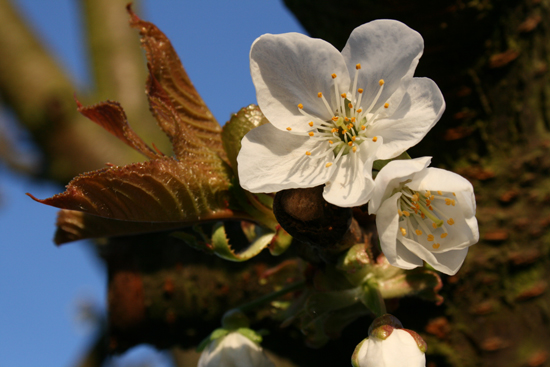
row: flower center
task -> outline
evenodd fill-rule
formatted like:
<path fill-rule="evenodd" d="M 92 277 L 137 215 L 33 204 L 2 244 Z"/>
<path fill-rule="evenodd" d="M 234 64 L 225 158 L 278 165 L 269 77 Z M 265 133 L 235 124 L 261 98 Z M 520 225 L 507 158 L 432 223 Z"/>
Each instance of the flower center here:
<path fill-rule="evenodd" d="M 305 135 L 322 143 L 328 142 L 327 148 L 313 154 L 309 150 L 304 153 L 311 158 L 326 158 L 328 162 L 325 167 L 330 167 L 344 155 L 360 152 L 360 144 L 369 139 L 375 142 L 379 139 L 375 136 L 371 137 L 368 133 L 368 127 L 377 119 L 378 115 L 371 113 L 381 94 L 385 83 L 382 78 L 379 82 L 379 90 L 368 108 L 364 110 L 360 107 L 363 94 L 363 88 L 357 88 L 358 77 L 361 65 L 357 64 L 353 83 L 352 92 L 342 94 L 336 81 L 337 74 L 330 75 L 334 82 L 334 99 L 331 106 L 321 91 L 316 96 L 321 99 L 326 109 L 332 117 L 328 122 L 304 112 L 304 106 L 300 103 L 298 107 L 300 113 L 312 119 L 308 124 L 310 128 L 308 132 L 293 132 L 289 126 L 288 131 L 294 134 Z M 388 108 L 390 103 L 385 103 L 383 107 Z"/>
<path fill-rule="evenodd" d="M 442 209 L 446 206 L 450 206 L 454 207 L 456 204 L 456 194 L 439 191 L 435 194 L 428 190 L 423 193 L 412 190 L 404 182 L 397 191 L 401 191 L 402 195 L 399 200 L 397 209 L 400 222 L 400 231 L 402 235 L 419 243 L 425 245 L 429 245 L 436 250 L 441 247 L 441 244 L 448 235 L 447 229 L 456 223 L 453 218 L 446 215 Z"/>

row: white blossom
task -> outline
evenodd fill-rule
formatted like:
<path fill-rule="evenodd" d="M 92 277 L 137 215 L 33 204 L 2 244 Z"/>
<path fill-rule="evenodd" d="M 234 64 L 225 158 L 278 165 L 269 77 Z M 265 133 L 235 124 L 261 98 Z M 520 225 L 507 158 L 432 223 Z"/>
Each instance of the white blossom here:
<path fill-rule="evenodd" d="M 409 332 L 402 329 L 394 329 L 386 339 L 381 339 L 375 336 L 372 336 L 366 339 L 359 345 L 355 355 L 357 367 L 425 367 L 426 364 L 424 351 L 422 352 L 414 339 Z"/>
<path fill-rule="evenodd" d="M 411 269 L 423 265 L 424 260 L 435 269 L 453 276 L 460 268 L 468 251 L 468 247 L 478 242 L 479 238 L 478 224 L 475 215 L 476 206 L 472 185 L 464 178 L 452 172 L 435 168 L 427 168 L 431 160 L 430 156 L 409 160 L 396 160 L 389 163 L 380 171 L 376 177 L 372 199 L 369 203 L 369 213 L 376 214 L 376 220 L 382 251 L 392 265 L 405 269 Z"/>
<path fill-rule="evenodd" d="M 262 350 L 261 346 L 244 336 L 240 333 L 235 331 L 224 336 L 211 341 L 202 353 L 198 363 L 198 367 L 274 367 L 274 365 L 267 357 Z"/>
<path fill-rule="evenodd" d="M 419 142 L 439 119 L 445 106 L 441 92 L 432 80 L 424 78 L 413 78 L 414 70 L 423 51 L 423 39 L 419 34 L 402 23 L 392 20 L 378 20 L 362 25 L 354 30 L 341 53 L 327 42 L 296 33 L 276 35 L 266 34 L 257 39 L 252 46 L 250 54 L 251 72 L 260 108 L 271 124 L 266 124 L 252 130 L 244 137 L 238 159 L 239 178 L 242 187 L 252 192 L 273 192 L 293 188 L 304 188 L 325 185 L 324 198 L 335 205 L 347 207 L 365 204 L 369 200 L 374 185 L 371 173 L 373 160 L 393 158 Z"/>

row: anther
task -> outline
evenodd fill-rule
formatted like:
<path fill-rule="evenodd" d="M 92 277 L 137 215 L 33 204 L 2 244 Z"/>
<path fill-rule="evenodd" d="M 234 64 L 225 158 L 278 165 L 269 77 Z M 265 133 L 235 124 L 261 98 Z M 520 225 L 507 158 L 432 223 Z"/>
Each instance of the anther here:
<path fill-rule="evenodd" d="M 363 93 L 363 89 L 361 88 L 359 88 L 358 91 L 359 94 L 362 94 Z"/>
<path fill-rule="evenodd" d="M 299 103 L 301 104 L 298 104 L 298 108 L 301 109 L 303 109 L 303 104 Z"/>
<path fill-rule="evenodd" d="M 322 92 L 318 92 L 318 96 L 317 94 L 318 98 L 322 98 L 323 95 Z"/>
<path fill-rule="evenodd" d="M 348 144 L 350 147 L 353 145 L 353 141 L 349 141 Z"/>
<path fill-rule="evenodd" d="M 361 127 L 361 130 L 365 130 L 366 128 L 365 124 L 364 126 L 363 124 Z"/>
<path fill-rule="evenodd" d="M 435 249 L 438 249 L 440 246 L 440 244 L 438 243 L 436 243 L 431 246 Z"/>
<path fill-rule="evenodd" d="M 424 195 L 426 198 L 430 197 L 431 195 L 431 193 L 428 189 Z"/>
<path fill-rule="evenodd" d="M 437 229 L 437 224 L 434 222 L 432 222 L 432 227 L 435 229 Z"/>
<path fill-rule="evenodd" d="M 375 137 L 372 138 L 372 141 L 375 142 L 379 139 L 375 136 Z"/>
<path fill-rule="evenodd" d="M 353 105 L 350 103 L 349 102 L 348 106 L 350 109 L 353 108 Z"/>
<path fill-rule="evenodd" d="M 431 234 L 430 233 L 427 237 L 428 242 L 429 241 L 433 241 L 434 240 L 434 236 Z"/>
<path fill-rule="evenodd" d="M 358 108 L 357 113 L 361 113 L 362 111 L 362 109 L 359 109 Z"/>
<path fill-rule="evenodd" d="M 385 103 L 384 106 L 384 108 L 387 108 L 385 109 L 389 108 L 389 103 Z"/>
<path fill-rule="evenodd" d="M 338 131 L 338 129 L 336 128 L 332 128 L 331 131 L 333 133 L 337 133 Z"/>
<path fill-rule="evenodd" d="M 442 192 L 441 191 L 437 191 L 438 195 L 442 195 Z"/>
<path fill-rule="evenodd" d="M 338 76 L 337 75 L 333 73 L 334 74 L 331 74 L 332 79 L 334 79 Z"/>
<path fill-rule="evenodd" d="M 398 215 L 401 216 L 403 215 L 403 213 L 399 208 L 398 210 Z"/>
<path fill-rule="evenodd" d="M 342 98 L 346 98 L 347 94 L 346 96 L 346 93 L 342 93 L 341 96 Z"/>
<path fill-rule="evenodd" d="M 450 206 L 452 202 L 451 199 L 447 198 L 445 200 L 445 204 L 449 206 L 449 204 Z"/>
<path fill-rule="evenodd" d="M 385 83 L 383 79 L 381 79 L 379 81 L 379 85 L 381 86 L 385 84 L 383 83 Z"/>
<path fill-rule="evenodd" d="M 357 147 L 355 146 L 353 146 L 352 150 L 354 154 L 357 150 Z"/>
<path fill-rule="evenodd" d="M 406 236 L 407 234 L 407 232 L 405 228 L 401 227 L 400 230 L 403 236 Z"/>
<path fill-rule="evenodd" d="M 356 70 L 362 69 L 361 68 L 361 64 L 359 63 L 357 64 L 356 65 Z"/>
<path fill-rule="evenodd" d="M 411 216 L 410 215 L 410 212 L 409 212 L 405 210 L 404 212 L 403 210 L 403 214 L 407 217 Z"/>
<path fill-rule="evenodd" d="M 338 121 L 338 117 L 337 116 L 333 116 L 335 117 L 332 117 L 332 119 L 334 122 Z"/>
<path fill-rule="evenodd" d="M 415 232 L 418 236 L 422 235 L 423 232 L 419 229 L 418 228 Z"/>
<path fill-rule="evenodd" d="M 331 166 L 333 165 L 331 164 L 333 163 L 329 162 L 324 166 L 327 168 Z"/>
<path fill-rule="evenodd" d="M 352 136 L 351 140 L 354 141 L 356 140 L 356 136 Z"/>
<path fill-rule="evenodd" d="M 451 225 L 455 224 L 455 220 L 454 222 L 453 218 L 449 218 L 447 221 L 448 224 Z"/>
<path fill-rule="evenodd" d="M 455 200 L 451 200 L 451 205 L 454 206 L 455 206 L 456 203 Z"/>
<path fill-rule="evenodd" d="M 436 196 L 432 195 L 430 197 L 430 201 L 433 201 L 435 197 Z"/>
<path fill-rule="evenodd" d="M 312 121 L 307 124 L 311 127 L 313 127 L 314 124 L 313 121 Z"/>
<path fill-rule="evenodd" d="M 448 235 L 448 233 L 443 233 L 442 235 L 441 233 L 441 238 L 446 238 Z"/>
<path fill-rule="evenodd" d="M 329 144 L 333 144 L 333 141 L 331 140 L 329 140 Z"/>
<path fill-rule="evenodd" d="M 314 134 L 313 132 L 309 132 L 308 134 L 311 138 L 312 136 L 313 138 Z"/>
<path fill-rule="evenodd" d="M 293 129 L 291 127 L 287 127 L 286 129 L 287 131 L 291 131 Z"/>
<path fill-rule="evenodd" d="M 345 122 L 348 122 L 349 120 L 348 116 L 347 118 L 346 116 L 344 119 Z M 349 129 L 349 124 L 348 127 Z"/>
<path fill-rule="evenodd" d="M 355 116 L 354 118 L 353 116 L 351 119 L 352 122 L 355 122 L 356 120 Z"/>
<path fill-rule="evenodd" d="M 311 154 L 311 152 L 310 151 L 306 151 L 305 154 L 305 155 L 310 156 Z"/>
<path fill-rule="evenodd" d="M 419 198 L 418 194 L 415 193 L 412 197 L 412 201 L 415 202 L 416 202 L 420 199 Z"/>
<path fill-rule="evenodd" d="M 454 194 L 452 195 L 456 197 L 456 195 L 454 192 L 451 194 Z"/>

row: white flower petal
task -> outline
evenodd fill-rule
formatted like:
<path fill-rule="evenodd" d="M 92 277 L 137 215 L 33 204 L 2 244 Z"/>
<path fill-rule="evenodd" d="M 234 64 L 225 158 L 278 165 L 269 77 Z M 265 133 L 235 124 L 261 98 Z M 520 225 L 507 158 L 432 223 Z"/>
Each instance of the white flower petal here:
<path fill-rule="evenodd" d="M 377 159 L 389 159 L 397 156 L 411 147 L 417 144 L 428 132 L 440 118 L 445 108 L 445 103 L 441 92 L 437 86 L 432 80 L 425 78 L 413 78 L 399 106 L 390 117 L 377 120 L 369 129 L 369 134 L 382 136 L 384 139 L 384 146 L 378 151 Z"/>
<path fill-rule="evenodd" d="M 305 111 L 326 121 L 332 117 L 317 94 L 321 92 L 333 107 L 335 81 L 343 92 L 347 91 L 350 83 L 347 68 L 343 58 L 339 51 L 327 42 L 319 39 L 314 39 L 298 33 L 289 33 L 280 35 L 267 34 L 260 37 L 253 44 L 250 53 L 250 63 L 252 79 L 256 88 L 257 100 L 262 111 L 269 121 L 282 130 L 290 127 L 296 131 L 309 131 L 307 123 L 311 120 L 301 114 L 297 105 L 302 103 Z M 333 80 L 331 76 L 334 72 L 338 77 Z"/>
<path fill-rule="evenodd" d="M 378 83 L 381 78 L 385 81 L 383 92 L 374 107 L 373 111 L 377 110 L 395 94 L 394 103 L 398 103 L 405 92 L 423 51 L 424 44 L 421 35 L 402 23 L 394 20 L 376 20 L 357 27 L 351 34 L 342 52 L 349 70 L 355 70 L 355 65 L 360 63 L 359 81 L 357 86 L 364 89 L 363 100 L 361 104 L 363 108 L 368 108 L 375 97 L 380 87 Z"/>
<path fill-rule="evenodd" d="M 407 269 L 412 269 L 423 265 L 423 261 L 415 255 L 409 251 L 397 241 L 399 229 L 399 217 L 397 213 L 397 203 L 401 196 L 401 193 L 397 193 L 392 196 L 383 202 L 376 216 L 376 223 L 382 251 L 386 257 L 389 263 L 400 268 Z"/>
<path fill-rule="evenodd" d="M 325 152 L 328 148 L 328 142 L 320 144 L 316 141 L 307 137 L 293 135 L 286 131 L 281 131 L 270 124 L 265 124 L 254 129 L 247 133 L 242 141 L 242 146 L 237 159 L 240 185 L 248 191 L 270 193 L 292 188 L 304 188 L 318 186 L 328 181 L 332 174 L 334 167 L 325 168 L 325 159 L 316 159 L 305 155 L 305 151 L 311 151 L 313 155 L 318 152 Z"/>
<path fill-rule="evenodd" d="M 390 195 L 393 190 L 399 186 L 400 182 L 406 181 L 408 179 L 413 175 L 425 169 L 431 162 L 431 157 L 421 157 L 416 159 L 406 160 L 397 160 L 389 162 L 378 174 L 375 181 L 375 186 L 372 197 L 369 203 L 369 214 L 375 214 L 383 201 Z"/>
<path fill-rule="evenodd" d="M 238 332 L 233 332 L 210 343 L 201 355 L 197 367 L 274 367 L 274 365 L 263 352 L 260 346 Z"/>
<path fill-rule="evenodd" d="M 465 192 L 473 193 L 473 188 L 470 182 L 463 177 L 453 172 L 437 168 L 431 167 L 416 175 L 414 178 L 407 186 L 416 191 L 425 190 L 435 191 L 439 190 L 451 192 L 467 191 Z M 474 212 L 475 210 L 475 201 L 471 202 L 474 206 Z"/>
<path fill-rule="evenodd" d="M 400 239 L 406 248 L 425 261 L 435 269 L 449 275 L 453 275 L 457 273 L 464 261 L 468 251 L 468 248 L 454 250 L 441 253 L 435 253 L 430 251 L 416 241 L 400 236 Z"/>
<path fill-rule="evenodd" d="M 425 367 L 425 354 L 420 350 L 413 337 L 406 331 L 399 329 L 394 329 L 388 338 L 384 340 L 372 337 L 366 340 L 361 347 L 358 353 L 359 367 Z"/>

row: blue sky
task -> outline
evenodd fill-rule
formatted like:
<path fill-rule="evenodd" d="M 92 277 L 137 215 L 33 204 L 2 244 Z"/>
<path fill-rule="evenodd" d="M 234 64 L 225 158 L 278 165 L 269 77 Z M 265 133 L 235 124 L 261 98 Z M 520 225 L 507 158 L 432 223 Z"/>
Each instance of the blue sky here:
<path fill-rule="evenodd" d="M 88 302 L 104 310 L 106 279 L 102 264 L 95 259 L 90 248 L 83 241 L 58 248 L 52 244 L 56 209 L 37 204 L 24 195 L 27 191 L 42 199 L 62 191 L 60 187 L 42 182 L 34 182 L 8 172 L 0 162 L 0 293 L 0 367 L 51 366 L 73 366 L 91 340 L 94 331 L 78 320 L 79 303 Z M 255 101 L 255 95 L 249 72 L 248 53 L 254 39 L 265 33 L 303 32 L 301 27 L 278 0 L 251 0 L 225 1 L 143 0 L 142 17 L 155 23 L 169 36 L 195 85 L 219 122 L 224 123 L 232 112 Z M 30 21 L 49 49 L 57 54 L 59 60 L 80 86 L 88 81 L 86 58 L 78 13 L 77 0 L 16 0 L 15 2 Z M 147 349 L 141 349 L 113 361 L 113 365 L 133 366 L 144 360 L 163 366 L 169 365 L 165 356 L 154 354 Z M 10 119 L 4 113 L 0 119 Z"/>

